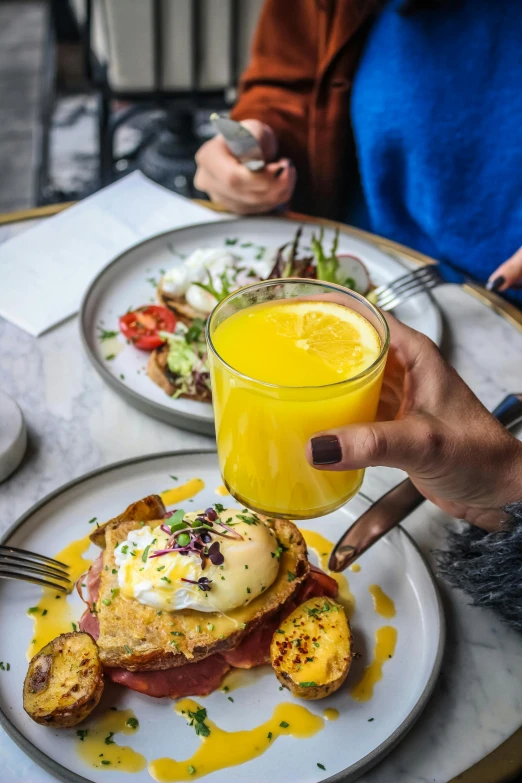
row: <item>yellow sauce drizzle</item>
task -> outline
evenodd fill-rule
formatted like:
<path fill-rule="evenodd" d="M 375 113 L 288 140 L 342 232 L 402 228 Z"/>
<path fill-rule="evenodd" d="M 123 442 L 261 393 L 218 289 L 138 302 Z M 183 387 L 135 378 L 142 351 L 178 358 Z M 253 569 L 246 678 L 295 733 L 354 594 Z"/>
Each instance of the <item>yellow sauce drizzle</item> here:
<path fill-rule="evenodd" d="M 289 703 L 282 703 L 275 708 L 272 717 L 264 723 L 252 729 L 229 732 L 222 730 L 207 718 L 205 722 L 210 729 L 210 735 L 201 739 L 201 743 L 191 758 L 179 761 L 169 758 L 156 759 L 149 766 L 149 773 L 159 783 L 171 783 L 175 781 L 187 781 L 199 778 L 221 769 L 239 765 L 258 757 L 268 750 L 280 735 L 288 735 L 298 738 L 307 738 L 313 736 L 324 727 L 324 720 L 301 705 Z M 176 704 L 176 714 L 182 714 L 182 710 L 196 711 L 199 707 L 193 700 L 185 699 Z M 282 727 L 280 722 L 286 722 L 288 726 Z"/>
<path fill-rule="evenodd" d="M 33 637 L 26 654 L 28 661 L 44 646 L 50 641 L 63 633 L 74 631 L 73 623 L 77 624 L 77 617 L 73 612 L 66 595 L 49 588 L 43 588 L 42 597 L 37 605 L 26 613 L 34 621 Z M 69 572 L 72 583 L 75 584 L 79 577 L 88 570 L 92 561 L 83 557 L 91 544 L 89 534 L 84 537 L 72 542 L 54 556 L 58 560 L 70 566 Z"/>
<path fill-rule="evenodd" d="M 147 763 L 145 757 L 130 747 L 118 745 L 110 735 L 122 733 L 127 735 L 136 733 L 138 726 L 128 725 L 129 719 L 135 719 L 134 711 L 128 709 L 123 710 L 109 711 L 98 719 L 95 725 L 79 729 L 86 732 L 82 740 L 78 734 L 77 749 L 78 754 L 83 761 L 93 767 L 109 771 L 112 770 L 133 773 L 142 771 Z"/>
<path fill-rule="evenodd" d="M 189 480 L 184 484 L 161 493 L 160 496 L 165 506 L 173 505 L 193 497 L 205 488 L 204 481 L 198 478 L 194 478 Z"/>
<path fill-rule="evenodd" d="M 273 671 L 272 666 L 268 665 L 258 666 L 248 669 L 232 668 L 224 679 L 221 686 L 221 690 L 226 693 L 231 692 L 240 688 L 249 686 L 256 682 L 261 677 L 269 673 L 273 678 Z"/>
<path fill-rule="evenodd" d="M 225 485 L 221 485 L 216 488 L 215 493 L 220 496 L 227 496 L 230 494 L 226 486 Z"/>
<path fill-rule="evenodd" d="M 362 676 L 358 683 L 351 690 L 351 696 L 357 701 L 361 702 L 370 700 L 373 695 L 374 686 L 382 679 L 383 670 L 383 666 L 386 661 L 393 656 L 397 638 L 397 632 L 395 628 L 391 626 L 384 626 L 376 630 L 374 652 L 372 662 L 365 668 Z"/>
<path fill-rule="evenodd" d="M 388 619 L 395 617 L 396 611 L 393 600 L 384 592 L 380 586 L 374 584 L 369 586 L 369 591 L 373 599 L 374 609 L 376 613 Z"/>
<path fill-rule="evenodd" d="M 331 721 L 335 721 L 339 718 L 340 714 L 338 709 L 332 708 L 326 708 L 323 712 L 323 716 L 326 720 Z"/>
<path fill-rule="evenodd" d="M 350 570 L 355 573 L 361 571 L 361 566 L 357 563 L 355 563 L 350 566 Z"/>
<path fill-rule="evenodd" d="M 116 357 L 123 349 L 125 347 L 123 343 L 119 341 L 118 337 L 114 337 L 103 341 L 101 345 L 101 349 L 103 357 L 106 361 L 110 361 Z"/>
<path fill-rule="evenodd" d="M 350 589 L 349 584 L 346 578 L 343 574 L 332 572 L 328 569 L 328 562 L 330 554 L 333 548 L 333 543 L 317 532 L 303 529 L 302 533 L 308 548 L 315 553 L 319 561 L 321 568 L 329 575 L 334 578 L 339 587 L 339 593 L 338 600 L 345 608 L 348 618 L 351 618 L 355 609 L 355 598 Z"/>

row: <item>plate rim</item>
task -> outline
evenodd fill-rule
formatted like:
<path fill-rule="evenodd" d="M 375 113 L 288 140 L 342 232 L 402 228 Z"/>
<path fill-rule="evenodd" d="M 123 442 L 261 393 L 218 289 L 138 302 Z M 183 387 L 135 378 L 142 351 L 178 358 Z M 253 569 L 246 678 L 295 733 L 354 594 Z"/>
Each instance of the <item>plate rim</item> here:
<path fill-rule="evenodd" d="M 116 256 L 101 269 L 92 280 L 83 295 L 79 310 L 79 327 L 81 343 L 89 361 L 102 380 L 122 398 L 144 413 L 169 424 L 199 434 L 215 436 L 215 426 L 214 417 L 209 419 L 198 414 L 178 411 L 154 400 L 142 396 L 124 384 L 107 369 L 91 347 L 88 336 L 87 319 L 87 310 L 90 300 L 105 274 L 114 266 L 119 263 L 130 253 L 152 242 L 167 236 L 175 235 L 188 229 L 207 228 L 217 224 L 234 225 L 246 219 L 256 222 L 271 220 L 292 224 L 305 222 L 309 225 L 315 223 L 319 226 L 324 225 L 320 219 L 315 220 L 311 215 L 309 220 L 304 221 L 282 215 L 252 215 L 250 216 L 238 216 L 222 221 L 212 220 L 200 223 L 196 223 L 160 232 L 143 240 L 138 241 Z M 442 316 L 439 306 L 430 292 L 426 292 L 437 315 L 439 336 L 442 339 L 443 327 Z M 395 262 L 403 266 L 407 271 L 410 267 L 400 259 L 382 250 L 376 245 L 374 249 L 383 255 L 387 255 Z M 370 243 L 366 238 L 352 237 L 357 240 Z M 341 230 L 345 224 L 338 223 Z M 349 236 L 350 232 L 342 232 Z"/>
<path fill-rule="evenodd" d="M 395 529 L 409 541 L 424 566 L 436 600 L 436 607 L 440 630 L 437 649 L 431 673 L 426 684 L 415 705 L 399 726 L 380 744 L 349 768 L 323 779 L 318 783 L 352 783 L 387 755 L 410 730 L 420 716 L 427 704 L 440 674 L 444 654 L 446 638 L 446 619 L 441 596 L 435 577 L 430 566 L 413 537 L 399 524 Z M 205 455 L 217 455 L 217 449 L 196 448 L 159 452 L 128 458 L 102 466 L 81 475 L 57 487 L 35 503 L 14 522 L 0 538 L 0 545 L 6 544 L 11 536 L 42 508 L 53 500 L 74 487 L 97 476 L 137 464 L 164 458 Z M 90 779 L 82 776 L 65 767 L 38 748 L 17 728 L 0 705 L 0 725 L 6 733 L 24 753 L 41 767 L 66 783 L 95 783 Z"/>

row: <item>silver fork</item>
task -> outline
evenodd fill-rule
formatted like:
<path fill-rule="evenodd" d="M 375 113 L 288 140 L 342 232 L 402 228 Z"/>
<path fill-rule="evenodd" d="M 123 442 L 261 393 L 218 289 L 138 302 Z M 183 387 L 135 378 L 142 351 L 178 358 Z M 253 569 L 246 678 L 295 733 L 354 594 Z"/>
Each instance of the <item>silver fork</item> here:
<path fill-rule="evenodd" d="M 440 285 L 444 282 L 441 276 L 437 265 L 432 264 L 423 267 L 398 278 L 390 284 L 381 286 L 375 289 L 374 294 L 377 306 L 382 310 L 387 311 L 392 309 L 407 299 L 419 293 L 427 291 Z"/>
<path fill-rule="evenodd" d="M 68 572 L 69 566 L 57 560 L 32 552 L 17 548 L 0 545 L 0 578 L 20 580 L 34 583 L 46 587 L 50 587 L 61 592 L 67 593 L 73 588 Z"/>

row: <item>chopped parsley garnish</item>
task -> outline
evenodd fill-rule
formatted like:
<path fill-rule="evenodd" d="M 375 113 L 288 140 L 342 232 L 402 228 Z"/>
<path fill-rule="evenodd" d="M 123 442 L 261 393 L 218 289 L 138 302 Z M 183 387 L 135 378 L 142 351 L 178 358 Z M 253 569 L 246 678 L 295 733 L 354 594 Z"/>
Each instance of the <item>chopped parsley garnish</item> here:
<path fill-rule="evenodd" d="M 317 648 L 321 647 L 319 646 L 321 645 L 317 642 L 313 642 L 314 646 Z"/>
<path fill-rule="evenodd" d="M 88 524 L 92 524 L 96 522 L 97 520 L 97 519 L 95 516 L 94 518 L 90 519 L 88 523 Z"/>
<path fill-rule="evenodd" d="M 78 730 L 77 729 L 76 734 L 82 742 L 83 742 L 85 738 L 88 734 L 89 730 Z"/>
<path fill-rule="evenodd" d="M 130 717 L 126 722 L 126 726 L 127 726 L 133 729 L 137 729 L 139 725 L 139 723 L 138 719 L 134 717 Z"/>
<path fill-rule="evenodd" d="M 128 553 L 128 545 L 125 545 L 121 547 L 121 553 L 126 554 Z"/>
<path fill-rule="evenodd" d="M 120 588 L 118 587 L 116 588 L 111 588 L 111 593 L 113 597 L 115 597 L 119 594 L 120 590 Z"/>
<path fill-rule="evenodd" d="M 78 631 L 77 630 L 77 626 L 74 622 L 72 623 L 71 624 L 74 632 Z"/>
<path fill-rule="evenodd" d="M 224 510 L 224 505 L 219 503 L 215 503 L 214 506 L 215 510 L 219 513 L 222 513 Z"/>
<path fill-rule="evenodd" d="M 316 686 L 316 682 L 312 681 L 309 681 L 305 682 L 301 682 L 298 684 L 302 687 L 314 687 Z"/>
<path fill-rule="evenodd" d="M 103 342 L 103 341 L 117 337 L 119 333 L 116 331 L 106 330 L 100 326 L 98 326 L 98 335 L 99 339 Z"/>
<path fill-rule="evenodd" d="M 234 701 L 234 699 L 233 698 L 229 696 L 228 699 L 229 701 L 233 703 Z"/>
<path fill-rule="evenodd" d="M 187 769 L 187 770 L 189 773 L 190 774 L 194 774 L 196 771 L 195 767 L 193 765 L 189 765 Z"/>
<path fill-rule="evenodd" d="M 196 627 L 196 632 L 198 632 L 199 634 L 201 627 L 199 624 Z"/>
<path fill-rule="evenodd" d="M 116 574 L 117 573 L 117 569 L 115 568 L 112 569 L 112 574 Z"/>
<path fill-rule="evenodd" d="M 171 581 L 168 577 L 164 576 L 165 577 L 161 577 L 161 581 L 164 581 L 170 584 L 171 582 Z"/>
<path fill-rule="evenodd" d="M 108 760 L 102 759 L 101 764 L 104 765 L 109 765 L 112 763 Z"/>
<path fill-rule="evenodd" d="M 373 717 L 367 720 L 369 721 L 366 722 L 370 722 L 374 721 L 374 719 Z"/>
<path fill-rule="evenodd" d="M 292 582 L 294 581 L 296 577 L 294 573 L 290 571 L 287 571 L 288 582 Z"/>
<path fill-rule="evenodd" d="M 104 358 L 108 361 L 109 361 L 113 360 L 116 356 L 117 355 L 113 353 L 108 355 Z M 103 762 L 102 760 L 102 763 L 111 763 L 109 762 Z"/>
<path fill-rule="evenodd" d="M 282 635 L 284 635 L 284 631 L 281 629 L 277 629 L 277 631 L 276 632 Z"/>
<path fill-rule="evenodd" d="M 199 341 L 205 328 L 205 321 L 202 319 L 194 318 L 190 326 L 185 334 L 185 340 L 188 344 Z"/>
<path fill-rule="evenodd" d="M 124 646 L 125 651 L 130 655 L 132 654 L 132 651 L 130 647 L 126 644 Z"/>
<path fill-rule="evenodd" d="M 106 606 L 109 606 L 111 604 L 111 600 L 109 599 L 106 598 L 102 599 L 102 604 Z"/>
<path fill-rule="evenodd" d="M 39 607 L 35 606 L 37 607 L 32 607 L 28 609 L 28 613 L 34 613 L 38 612 L 39 608 Z"/>
<path fill-rule="evenodd" d="M 208 623 L 207 625 L 207 629 L 210 631 L 213 631 L 214 629 L 214 625 L 212 623 Z"/>
<path fill-rule="evenodd" d="M 142 562 L 146 563 L 148 558 L 148 554 L 150 549 L 151 544 L 147 545 L 142 554 Z"/>
<path fill-rule="evenodd" d="M 188 710 L 188 715 L 190 719 L 189 725 L 194 727 L 196 734 L 199 736 L 207 737 L 210 733 L 210 728 L 206 725 L 205 721 L 207 717 L 207 712 L 205 708 L 199 708 L 195 711 Z"/>
<path fill-rule="evenodd" d="M 156 570 L 159 572 L 160 572 L 165 569 L 165 565 L 163 565 L 159 567 Z"/>
<path fill-rule="evenodd" d="M 169 476 L 172 480 L 177 481 L 178 479 L 178 477 L 173 475 L 169 475 Z"/>
<path fill-rule="evenodd" d="M 157 288 L 158 284 L 155 278 L 151 277 L 150 278 L 146 278 L 146 282 L 150 283 L 154 288 Z"/>
<path fill-rule="evenodd" d="M 323 764 L 319 763 L 317 763 L 317 766 L 321 769 L 325 771 L 326 769 L 326 768 Z"/>
<path fill-rule="evenodd" d="M 178 636 L 183 636 L 185 635 L 181 632 L 175 631 L 171 631 L 171 635 Z"/>
<path fill-rule="evenodd" d="M 289 724 L 285 721 L 281 721 L 281 723 L 279 724 L 281 728 L 288 728 L 289 726 Z"/>
<path fill-rule="evenodd" d="M 245 570 L 248 570 L 248 566 L 249 565 L 245 564 Z"/>
<path fill-rule="evenodd" d="M 238 238 L 226 238 L 225 241 L 225 245 L 230 246 L 237 244 L 238 240 Z"/>
<path fill-rule="evenodd" d="M 268 732 L 267 738 L 269 739 L 267 740 L 271 740 L 272 738 L 272 732 Z"/>
<path fill-rule="evenodd" d="M 247 587 L 246 590 L 247 594 L 250 594 L 251 592 L 251 591 L 250 587 Z"/>
<path fill-rule="evenodd" d="M 257 525 L 259 521 L 259 519 L 253 514 L 237 514 L 237 517 L 247 524 L 248 525 Z"/>
<path fill-rule="evenodd" d="M 113 739 L 111 738 L 114 736 L 114 732 L 110 732 L 108 736 L 104 739 L 105 744 L 107 745 L 111 744 L 115 744 Z"/>

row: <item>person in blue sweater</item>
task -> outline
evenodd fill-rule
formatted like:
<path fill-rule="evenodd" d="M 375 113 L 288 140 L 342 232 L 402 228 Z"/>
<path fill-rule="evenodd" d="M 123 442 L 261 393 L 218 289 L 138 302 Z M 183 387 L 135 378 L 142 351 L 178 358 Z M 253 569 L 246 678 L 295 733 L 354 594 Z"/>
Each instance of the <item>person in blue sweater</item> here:
<path fill-rule="evenodd" d="M 289 201 L 297 208 L 334 217 L 402 243 L 437 259 L 447 281 L 459 282 L 469 277 L 488 285 L 522 307 L 522 292 L 515 289 L 522 277 L 522 33 L 522 2 L 505 0 L 294 0 L 291 17 L 276 0 L 266 0 L 239 101 L 232 114 L 258 137 L 271 163 L 261 174 L 247 171 L 229 152 L 219 136 L 206 143 L 197 154 L 196 186 L 236 213 L 265 212 Z M 354 145 L 358 169 L 351 168 L 346 151 Z"/>

